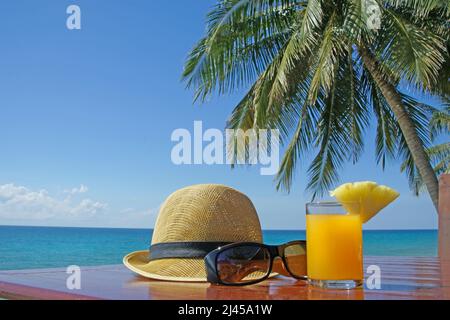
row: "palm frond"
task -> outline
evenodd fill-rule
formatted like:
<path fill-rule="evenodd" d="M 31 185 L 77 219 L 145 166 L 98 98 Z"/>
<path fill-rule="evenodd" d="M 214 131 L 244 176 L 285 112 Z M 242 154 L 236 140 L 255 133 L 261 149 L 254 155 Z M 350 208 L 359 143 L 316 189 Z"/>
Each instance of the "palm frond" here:
<path fill-rule="evenodd" d="M 316 42 L 315 36 L 316 36 L 315 30 L 322 24 L 323 15 L 322 4 L 322 0 L 308 0 L 306 4 L 302 7 L 305 9 L 301 11 L 302 16 L 301 23 L 299 31 L 299 39 L 302 44 L 303 48 L 300 50 L 307 50 L 311 46 L 313 46 Z"/>
<path fill-rule="evenodd" d="M 235 88 L 243 86 L 254 81 L 258 75 L 262 72 L 276 55 L 278 51 L 289 37 L 290 32 L 289 27 L 296 12 L 294 9 L 302 2 L 291 0 L 223 0 L 218 3 L 208 15 L 208 21 L 207 34 L 194 48 L 189 55 L 184 69 L 183 76 L 188 88 L 196 88 L 195 98 L 206 99 L 214 90 L 221 94 L 231 91 Z"/>
<path fill-rule="evenodd" d="M 376 85 L 374 85 L 372 79 L 366 79 L 371 82 L 367 83 L 370 101 L 374 111 L 377 121 L 375 141 L 375 154 L 377 163 L 380 164 L 383 169 L 385 169 L 387 161 L 393 160 L 396 155 L 397 136 L 400 134 L 398 125 L 396 123 L 395 118 L 391 109 L 384 97 Z"/>
<path fill-rule="evenodd" d="M 342 41 L 338 41 L 336 31 L 335 19 L 336 18 L 334 13 L 329 20 L 324 31 L 321 39 L 321 43 L 316 54 L 316 58 L 312 62 L 313 77 L 310 84 L 311 88 L 307 103 L 314 104 L 321 89 L 327 94 L 330 91 L 333 84 L 335 68 L 340 55 L 343 50 Z"/>
<path fill-rule="evenodd" d="M 288 136 L 298 120 L 299 114 L 296 107 L 300 98 L 298 96 L 295 88 L 289 89 L 289 96 L 285 96 L 278 101 L 273 99 L 270 101 L 271 94 L 279 76 L 280 72 L 284 72 L 284 69 L 280 70 L 280 65 L 285 56 L 284 50 L 289 47 L 289 41 L 287 45 L 283 50 L 272 62 L 262 74 L 249 91 L 233 111 L 227 123 L 227 128 L 247 130 L 252 128 L 255 129 L 279 129 L 281 142 Z M 235 154 L 243 154 L 244 151 L 234 147 L 233 150 L 229 150 L 229 155 L 236 159 Z M 228 144 L 231 146 L 237 146 L 236 141 L 237 137 L 235 135 L 230 137 L 233 143 Z M 300 76 L 301 69 L 295 75 Z"/>
<path fill-rule="evenodd" d="M 321 98 L 317 99 L 315 105 L 309 105 L 307 99 L 309 92 L 310 86 L 306 85 L 299 86 L 299 87 L 294 104 L 300 112 L 298 119 L 297 125 L 290 141 L 284 154 L 279 170 L 275 179 L 277 190 L 283 189 L 287 191 L 290 191 L 298 161 L 301 160 L 303 154 L 312 149 L 312 145 L 315 139 L 315 135 L 318 121 L 320 117 L 320 113 L 322 102 Z M 309 84 L 310 78 L 304 81 Z"/>
<path fill-rule="evenodd" d="M 342 63 L 342 76 L 339 80 L 340 86 L 347 87 L 348 98 L 347 96 L 350 121 L 350 126 L 351 158 L 354 164 L 359 160 L 359 157 L 363 150 L 364 142 L 364 131 L 366 127 L 368 127 L 371 114 L 368 107 L 370 106 L 370 101 L 366 95 L 362 83 L 359 78 L 359 69 L 357 64 L 354 60 L 352 46 L 349 46 L 347 56 L 343 58 L 346 60 L 346 64 Z"/>
<path fill-rule="evenodd" d="M 357 161 L 363 150 L 364 144 L 364 131 L 368 123 L 369 115 L 364 97 L 363 92 L 356 81 L 356 74 L 353 67 L 351 51 L 349 50 L 348 55 L 342 56 L 335 66 L 335 71 L 336 77 L 332 83 L 333 83 L 330 93 L 321 91 L 323 105 L 320 110 L 320 116 L 316 130 L 316 138 L 315 143 L 318 149 L 317 155 L 313 160 L 308 170 L 309 181 L 306 189 L 312 192 L 313 198 L 323 195 L 334 184 L 339 180 L 338 170 L 349 160 Z"/>
<path fill-rule="evenodd" d="M 365 1 L 357 0 L 350 0 L 344 2 L 343 15 L 345 18 L 343 24 L 343 31 L 346 36 L 354 43 L 359 43 L 363 37 L 367 40 L 371 39 L 373 35 L 373 31 L 369 29 L 367 22 L 369 19 Z"/>
<path fill-rule="evenodd" d="M 381 30 L 370 30 L 367 22 L 369 18 L 365 0 L 326 1 L 320 0 L 220 0 L 209 13 L 206 34 L 192 50 L 186 62 L 183 78 L 188 88 L 195 88 L 195 99 L 204 100 L 214 93 L 221 95 L 241 89 L 250 89 L 233 111 L 227 123 L 227 129 L 279 129 L 283 145 L 288 143 L 276 180 L 277 189 L 290 190 L 296 169 L 305 154 L 316 153 L 309 167 L 307 188 L 315 197 L 324 193 L 339 179 L 339 169 L 348 161 L 357 162 L 364 148 L 364 132 L 373 113 L 377 121 L 376 134 L 376 160 L 384 168 L 388 160 L 398 158 L 403 161 L 401 170 L 406 173 L 412 188 L 419 191 L 421 179 L 396 118 L 377 83 L 371 78 L 354 48 L 366 48 L 373 53 L 382 78 L 396 89 L 408 86 L 439 96 L 444 102 L 449 100 L 449 49 L 450 37 L 448 1 L 432 0 L 376 0 L 382 12 Z M 448 126 L 436 114 L 431 122 L 435 124 L 432 137 L 428 125 L 434 109 L 403 93 L 400 98 L 424 147 L 430 147 L 430 140 L 440 132 L 448 132 Z M 429 157 L 438 172 L 448 171 L 448 154 L 444 153 L 445 146 L 428 150 Z M 232 154 L 243 152 L 233 147 Z M 230 136 L 235 143 L 238 136 Z M 245 149 L 244 155 L 252 150 Z"/>
<path fill-rule="evenodd" d="M 433 168 L 437 176 L 450 173 L 450 143 L 444 143 L 439 145 L 434 146 L 427 149 L 427 153 L 433 166 Z M 425 190 L 424 184 L 422 178 L 416 168 L 411 175 L 409 179 L 411 188 L 414 192 L 415 195 L 419 195 L 423 191 Z M 403 171 L 407 168 L 413 166 L 408 158 L 407 161 L 403 162 L 401 168 Z"/>
<path fill-rule="evenodd" d="M 448 105 L 446 109 L 442 111 L 438 111 L 434 112 L 430 121 L 431 134 L 431 138 L 434 139 L 437 135 L 442 133 L 446 134 L 450 134 L 450 106 L 449 107 Z"/>
<path fill-rule="evenodd" d="M 393 73 L 413 84 L 418 88 L 422 90 L 426 90 L 431 88 L 437 83 L 438 75 L 445 60 L 446 49 L 444 39 L 426 29 L 419 27 L 403 18 L 402 15 L 389 8 L 383 8 L 383 21 L 375 49 L 378 61 L 383 61 Z"/>
<path fill-rule="evenodd" d="M 448 2 L 447 0 L 385 0 L 384 2 L 388 5 L 397 8 L 406 8 L 411 9 L 414 15 L 421 18 L 425 17 L 434 11 L 438 11 L 442 13 L 440 14 L 446 15 L 450 14 Z"/>
<path fill-rule="evenodd" d="M 405 94 L 402 94 L 403 101 L 407 111 L 413 123 L 419 138 L 422 144 L 426 149 L 430 147 L 431 143 L 430 139 L 428 126 L 430 119 L 432 113 L 436 111 L 436 109 L 428 105 L 421 103 Z M 410 187 L 417 195 L 420 191 L 418 185 L 418 181 L 421 181 L 421 176 L 414 162 L 412 154 L 407 145 L 406 140 L 401 133 L 398 145 L 398 154 L 401 160 L 403 161 L 401 167 L 401 172 L 403 172 L 407 175 Z M 400 134 L 401 130 L 399 130 Z"/>

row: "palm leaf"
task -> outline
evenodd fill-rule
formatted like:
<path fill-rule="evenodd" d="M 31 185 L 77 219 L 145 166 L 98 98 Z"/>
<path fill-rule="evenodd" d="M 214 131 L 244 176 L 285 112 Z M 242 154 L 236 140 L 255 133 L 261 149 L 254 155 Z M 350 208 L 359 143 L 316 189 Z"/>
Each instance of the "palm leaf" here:
<path fill-rule="evenodd" d="M 446 54 L 445 41 L 440 37 L 424 28 L 420 28 L 408 21 L 394 10 L 387 8 L 383 8 L 383 23 L 377 39 L 376 51 L 377 59 L 384 62 L 389 68 L 395 74 L 409 82 L 415 84 L 418 89 L 430 89 L 437 83 L 438 75 L 445 60 L 444 55 Z"/>
<path fill-rule="evenodd" d="M 433 139 L 439 134 L 443 133 L 447 133 L 447 135 L 450 131 L 450 106 L 447 106 L 445 110 L 443 111 L 438 111 L 434 112 L 430 121 L 431 133 L 431 138 Z"/>
<path fill-rule="evenodd" d="M 315 143 L 318 149 L 317 155 L 313 160 L 308 170 L 309 181 L 306 189 L 312 192 L 313 198 L 322 195 L 330 189 L 339 179 L 338 171 L 347 161 L 352 160 L 356 162 L 363 150 L 364 144 L 364 130 L 368 124 L 369 115 L 363 93 L 356 80 L 356 74 L 354 69 L 350 49 L 348 54 L 343 56 L 336 62 L 335 71 L 336 76 L 329 94 L 321 90 L 323 106 L 316 104 L 315 108 L 320 108 L 320 117 L 317 124 Z"/>
<path fill-rule="evenodd" d="M 219 2 L 208 15 L 208 28 L 206 36 L 196 45 L 189 55 L 183 75 L 188 88 L 197 88 L 195 97 L 204 100 L 213 91 L 217 89 L 218 93 L 225 93 L 254 81 L 259 74 L 273 58 L 289 36 L 289 26 L 295 12 L 294 9 L 302 2 L 290 0 L 225 0 Z"/>

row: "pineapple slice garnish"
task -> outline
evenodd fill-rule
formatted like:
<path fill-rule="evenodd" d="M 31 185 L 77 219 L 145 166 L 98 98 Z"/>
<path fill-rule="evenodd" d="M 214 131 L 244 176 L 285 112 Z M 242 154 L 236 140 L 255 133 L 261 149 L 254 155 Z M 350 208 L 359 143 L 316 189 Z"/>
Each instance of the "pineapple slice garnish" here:
<path fill-rule="evenodd" d="M 374 182 L 367 181 L 365 182 L 361 182 L 347 183 L 342 185 L 333 191 L 330 192 L 330 195 L 336 198 L 347 210 L 351 214 L 360 214 L 363 223 L 367 222 L 372 218 L 380 211 L 400 196 L 400 194 L 395 190 L 386 186 L 380 185 Z"/>

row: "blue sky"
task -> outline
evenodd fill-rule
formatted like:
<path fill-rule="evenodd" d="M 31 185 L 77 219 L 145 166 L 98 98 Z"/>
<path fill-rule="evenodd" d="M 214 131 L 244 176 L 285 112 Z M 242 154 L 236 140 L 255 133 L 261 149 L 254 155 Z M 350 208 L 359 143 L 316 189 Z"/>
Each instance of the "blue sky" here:
<path fill-rule="evenodd" d="M 272 177 L 261 176 L 256 168 L 243 168 L 232 170 L 226 166 L 176 166 L 171 162 L 170 153 L 174 143 L 169 139 L 173 130 L 179 128 L 192 129 L 194 120 L 202 120 L 205 128 L 224 128 L 226 119 L 240 95 L 221 97 L 203 105 L 192 105 L 192 93 L 186 90 L 180 80 L 183 64 L 189 50 L 205 31 L 205 15 L 214 0 L 138 1 L 16 0 L 0 2 L 0 104 L 2 112 L 0 118 L 1 149 L 0 166 L 0 224 L 129 227 L 152 227 L 160 204 L 170 193 L 183 186 L 200 183 L 222 183 L 239 189 L 252 199 L 258 211 L 263 227 L 267 229 L 304 229 L 304 204 L 310 197 L 305 193 L 306 177 L 304 170 L 299 170 L 291 194 L 276 192 Z M 366 153 L 357 166 L 348 164 L 342 172 L 341 181 L 373 180 L 396 188 L 401 194 L 400 199 L 378 215 L 365 227 L 372 229 L 408 229 L 437 228 L 437 216 L 427 195 L 416 198 L 409 191 L 406 178 L 399 173 L 399 163 L 392 163 L 384 172 L 375 164 L 372 132 L 367 132 Z M 72 4 L 79 5 L 82 13 L 82 30 L 66 29 L 66 7 Z"/>

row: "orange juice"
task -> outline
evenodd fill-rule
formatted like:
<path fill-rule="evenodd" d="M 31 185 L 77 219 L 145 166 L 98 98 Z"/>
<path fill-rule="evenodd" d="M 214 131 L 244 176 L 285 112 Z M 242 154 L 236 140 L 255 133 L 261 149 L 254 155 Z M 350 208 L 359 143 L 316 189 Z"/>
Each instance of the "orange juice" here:
<path fill-rule="evenodd" d="M 307 266 L 308 278 L 314 280 L 363 280 L 362 230 L 362 222 L 360 215 L 352 214 L 308 214 L 306 219 L 307 243 Z"/>

